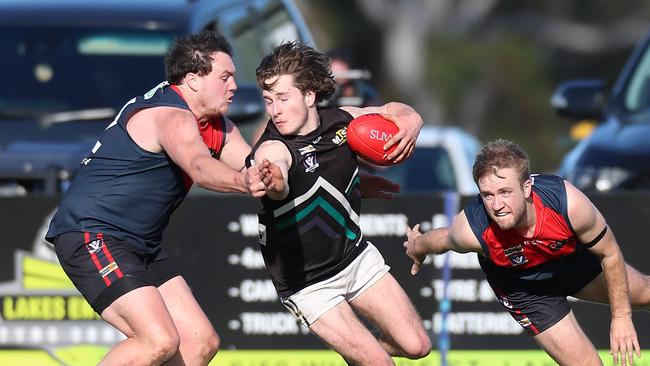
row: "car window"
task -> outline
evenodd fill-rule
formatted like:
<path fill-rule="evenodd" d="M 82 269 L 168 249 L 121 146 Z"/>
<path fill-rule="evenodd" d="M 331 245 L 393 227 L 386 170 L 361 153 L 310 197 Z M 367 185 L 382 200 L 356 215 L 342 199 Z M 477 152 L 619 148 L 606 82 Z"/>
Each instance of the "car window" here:
<path fill-rule="evenodd" d="M 628 87 L 625 91 L 624 99 L 626 110 L 635 113 L 647 111 L 650 109 L 650 47 L 648 47 L 640 60 L 629 81 Z"/>
<path fill-rule="evenodd" d="M 449 154 L 443 147 L 417 147 L 410 158 L 403 163 L 391 166 L 376 173 L 400 184 L 402 192 L 430 192 L 437 191 L 456 190 L 457 186 L 454 170 Z"/>
<path fill-rule="evenodd" d="M 188 31 L 184 23 L 170 24 L 163 27 L 130 28 L 108 22 L 87 26 L 72 19 L 66 25 L 42 26 L 11 24 L 0 25 L 0 45 L 4 51 L 0 66 L 5 71 L 4 86 L 0 94 L 0 187 L 17 184 L 31 192 L 44 192 L 49 194 L 65 190 L 56 184 L 41 184 L 39 175 L 34 173 L 43 166 L 51 170 L 65 171 L 65 180 L 74 175 L 84 154 L 91 148 L 101 132 L 124 104 L 135 95 L 140 95 L 161 82 L 165 77 L 164 56 L 176 37 Z M 264 55 L 284 41 L 301 40 L 298 26 L 282 0 L 252 0 L 244 2 L 232 2 L 212 7 L 214 13 L 202 13 L 204 19 L 195 23 L 197 27 L 217 30 L 223 33 L 233 46 L 241 102 L 246 113 L 237 116 L 240 130 L 245 136 L 250 135 L 257 118 L 264 117 L 250 106 L 257 101 L 254 97 L 245 98 L 255 86 L 255 68 Z M 263 112 L 263 102 L 259 97 L 259 110 Z M 306 32 L 302 36 L 309 38 Z"/>
<path fill-rule="evenodd" d="M 280 0 L 257 0 L 250 4 L 228 8 L 220 12 L 218 22 L 220 30 L 229 38 L 234 50 L 237 67 L 238 81 L 243 82 L 255 83 L 255 70 L 262 57 L 284 41 L 300 40 L 299 33 L 286 8 Z"/>
<path fill-rule="evenodd" d="M 12 70 L 4 73 L 5 87 L 0 92 L 0 112 L 6 117 L 29 117 L 65 111 L 110 107 L 119 108 L 131 96 L 139 94 L 160 82 L 164 75 L 163 56 L 176 34 L 169 32 L 126 30 L 120 31 L 97 28 L 69 27 L 14 27 L 0 27 L 0 43 L 4 51 L 0 63 L 3 70 Z"/>

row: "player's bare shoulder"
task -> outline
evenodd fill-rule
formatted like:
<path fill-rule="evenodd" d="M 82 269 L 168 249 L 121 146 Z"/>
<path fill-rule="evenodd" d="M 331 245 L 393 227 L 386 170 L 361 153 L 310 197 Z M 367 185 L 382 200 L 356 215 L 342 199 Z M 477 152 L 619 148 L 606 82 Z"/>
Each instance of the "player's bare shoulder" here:
<path fill-rule="evenodd" d="M 291 154 L 288 149 L 286 145 L 282 142 L 278 140 L 268 140 L 261 143 L 255 152 L 255 161 L 260 162 L 264 159 L 271 161 L 276 161 L 280 160 L 286 162 L 289 167 L 292 162 Z"/>
<path fill-rule="evenodd" d="M 191 112 L 191 111 L 175 107 L 161 106 L 143 109 L 132 114 L 129 118 L 127 126 L 134 126 L 129 128 L 143 129 L 154 129 L 158 130 L 181 125 L 196 126 L 196 120 Z"/>
<path fill-rule="evenodd" d="M 132 126 L 128 129 L 133 138 L 135 133 L 140 134 L 141 138 L 146 139 L 150 144 L 155 145 L 157 152 L 162 152 L 168 146 L 201 140 L 196 119 L 192 113 L 188 110 L 173 107 L 161 106 L 143 110 L 134 115 L 129 122 Z"/>
<path fill-rule="evenodd" d="M 153 107 L 134 112 L 129 118 L 126 126 L 129 135 L 138 146 L 149 152 L 158 153 L 163 151 L 160 140 L 165 128 L 175 129 L 168 122 L 173 120 L 186 121 L 191 121 L 192 114 L 188 111 L 177 108 L 169 107 Z"/>
<path fill-rule="evenodd" d="M 602 228 L 605 224 L 605 221 L 599 211 L 587 196 L 569 182 L 565 180 L 564 182 L 566 191 L 567 201 L 567 213 L 571 224 L 573 228 L 580 237 L 583 233 L 591 234 L 591 231 L 599 229 L 595 226 Z"/>

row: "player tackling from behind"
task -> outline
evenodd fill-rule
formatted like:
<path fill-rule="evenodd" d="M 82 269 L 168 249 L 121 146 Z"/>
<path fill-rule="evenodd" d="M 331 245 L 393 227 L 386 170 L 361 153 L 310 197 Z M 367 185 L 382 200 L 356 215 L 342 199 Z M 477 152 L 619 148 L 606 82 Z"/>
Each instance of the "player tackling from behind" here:
<path fill-rule="evenodd" d="M 430 352 L 431 345 L 420 318 L 404 291 L 392 276 L 379 251 L 363 238 L 359 225 L 361 197 L 382 197 L 387 193 L 383 189 L 397 188 L 376 177 L 360 177 L 356 156 L 346 144 L 346 127 L 353 118 L 366 113 L 390 114 L 400 129 L 399 137 L 404 153 L 387 158 L 398 161 L 408 157 L 422 124 L 420 116 L 409 105 L 390 103 L 380 107 L 317 108 L 317 103 L 327 99 L 335 88 L 328 57 L 304 44 L 293 42 L 280 45 L 263 59 L 257 70 L 257 83 L 262 88 L 267 112 L 271 118 L 263 134 L 251 153 L 251 158 L 260 163 L 260 174 L 268 195 L 262 198 L 262 209 L 260 213 L 260 247 L 266 265 L 283 304 L 313 333 L 350 363 L 356 365 L 394 365 L 391 355 L 421 358 Z M 377 340 L 355 313 L 359 314 L 377 326 L 382 333 Z"/>
<path fill-rule="evenodd" d="M 530 175 L 530 162 L 525 152 L 511 141 L 497 140 L 484 146 L 476 157 L 473 169 L 473 177 L 480 191 L 453 220 L 450 228 L 434 229 L 421 236 L 417 225 L 407 232 L 406 254 L 413 259 L 412 274 L 417 274 L 426 253 L 440 254 L 450 250 L 462 253 L 477 252 L 480 265 L 497 297 L 515 319 L 555 361 L 562 365 L 603 365 L 595 348 L 579 326 L 566 298 L 571 296 L 587 301 L 611 304 L 610 345 L 614 363 L 632 364 L 634 353 L 640 358 L 640 347 L 632 320 L 632 308 L 650 310 L 650 278 L 626 264 L 616 240 L 600 212 L 582 192 L 561 178 L 553 175 Z"/>
<path fill-rule="evenodd" d="M 101 361 L 99 365 L 207 365 L 217 352 L 220 340 L 211 323 L 194 297 L 189 286 L 161 244 L 164 231 L 172 214 L 184 199 L 193 183 L 214 191 L 248 193 L 258 197 L 265 194 L 258 171 L 244 169 L 244 161 L 250 149 L 233 122 L 225 117 L 237 87 L 231 46 L 223 36 L 207 31 L 200 33 L 178 37 L 165 59 L 167 79 L 149 92 L 130 100 L 103 133 L 83 164 L 63 198 L 50 224 L 46 239 L 54 244 L 56 253 L 64 270 L 84 297 L 102 318 L 126 335 L 126 339 L 113 346 Z"/>

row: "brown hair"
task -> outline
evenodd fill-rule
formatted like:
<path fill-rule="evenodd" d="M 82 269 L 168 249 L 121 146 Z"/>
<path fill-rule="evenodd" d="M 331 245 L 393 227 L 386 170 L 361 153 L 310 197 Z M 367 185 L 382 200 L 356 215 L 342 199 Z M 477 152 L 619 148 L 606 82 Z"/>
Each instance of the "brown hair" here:
<path fill-rule="evenodd" d="M 293 75 L 293 85 L 299 89 L 303 94 L 311 90 L 316 94 L 316 101 L 317 103 L 327 100 L 334 92 L 336 85 L 331 71 L 329 58 L 318 51 L 302 42 L 295 41 L 281 44 L 277 47 L 269 54 L 264 57 L 256 70 L 257 85 L 264 90 L 270 90 L 275 85 L 274 83 L 268 84 L 266 80 L 283 75 Z"/>
<path fill-rule="evenodd" d="M 218 52 L 222 52 L 232 57 L 232 50 L 231 46 L 224 36 L 212 31 L 203 31 L 199 33 L 184 35 L 177 38 L 165 58 L 166 75 L 167 81 L 176 85 L 180 83 L 185 75 L 189 73 L 194 73 L 200 76 L 209 74 L 212 70 L 212 54 Z"/>
<path fill-rule="evenodd" d="M 478 180 L 488 174 L 496 174 L 499 169 L 511 168 L 519 173 L 520 182 L 523 183 L 530 177 L 530 162 L 528 156 L 520 146 L 508 140 L 502 139 L 498 139 L 483 146 L 477 155 L 473 167 L 473 179 L 478 185 Z"/>

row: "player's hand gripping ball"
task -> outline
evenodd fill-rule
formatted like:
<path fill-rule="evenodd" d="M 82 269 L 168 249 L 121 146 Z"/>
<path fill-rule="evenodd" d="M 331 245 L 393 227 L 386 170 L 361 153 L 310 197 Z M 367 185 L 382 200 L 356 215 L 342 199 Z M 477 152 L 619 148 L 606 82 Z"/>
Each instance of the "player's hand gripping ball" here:
<path fill-rule="evenodd" d="M 389 139 L 399 131 L 399 128 L 390 120 L 378 113 L 372 113 L 359 116 L 351 121 L 347 128 L 347 141 L 351 150 L 364 159 L 374 164 L 386 166 L 394 163 L 384 158 L 393 151 L 397 146 L 397 144 L 393 145 L 389 150 L 384 151 L 383 147 Z"/>

